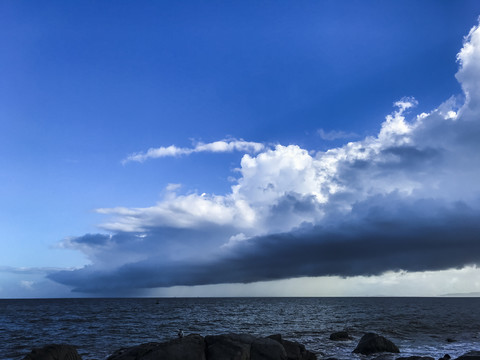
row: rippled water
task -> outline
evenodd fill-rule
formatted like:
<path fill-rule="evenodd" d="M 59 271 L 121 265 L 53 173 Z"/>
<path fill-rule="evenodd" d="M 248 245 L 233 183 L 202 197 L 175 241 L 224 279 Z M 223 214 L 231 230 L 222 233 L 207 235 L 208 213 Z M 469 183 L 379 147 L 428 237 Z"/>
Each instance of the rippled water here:
<path fill-rule="evenodd" d="M 103 359 L 118 348 L 153 341 L 164 341 L 175 337 L 180 327 L 186 333 L 197 333 L 204 335 L 232 332 L 247 333 L 263 336 L 280 333 L 287 339 L 299 341 L 320 356 L 334 356 L 341 359 L 361 359 L 351 353 L 361 336 L 366 332 L 375 332 L 387 337 L 399 346 L 403 356 L 412 355 L 428 355 L 438 358 L 447 353 L 454 358 L 469 350 L 480 350 L 480 298 L 474 298 L 188 298 L 144 299 L 62 299 L 0 300 L 0 359 L 20 359 L 33 348 L 50 343 L 66 343 L 76 345 L 83 359 Z M 330 333 L 346 329 L 355 339 L 345 342 L 334 342 L 329 340 Z M 447 338 L 454 338 L 457 342 L 446 342 Z"/>

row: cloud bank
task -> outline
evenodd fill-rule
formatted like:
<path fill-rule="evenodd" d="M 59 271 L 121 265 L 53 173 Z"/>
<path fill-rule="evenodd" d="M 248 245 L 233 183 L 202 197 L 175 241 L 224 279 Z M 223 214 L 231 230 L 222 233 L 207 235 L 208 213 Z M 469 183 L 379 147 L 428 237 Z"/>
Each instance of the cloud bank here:
<path fill-rule="evenodd" d="M 477 25 L 470 31 L 458 56 L 459 69 L 456 76 L 464 92 L 463 96 L 452 97 L 429 113 L 413 115 L 416 99 L 406 97 L 395 103 L 395 110 L 385 118 L 377 135 L 314 154 L 295 145 L 267 148 L 260 144 L 234 140 L 197 145 L 190 149 L 174 147 L 151 149 L 144 153 L 130 155 L 125 161 L 143 161 L 149 158 L 187 154 L 203 151 L 245 151 L 239 167 L 240 176 L 227 195 L 177 194 L 172 187 L 162 201 L 148 208 L 110 208 L 97 210 L 111 218 L 101 226 L 112 234 L 90 234 L 62 241 L 62 246 L 81 251 L 89 257 L 91 264 L 81 269 L 51 273 L 48 277 L 81 292 L 99 293 L 172 286 L 251 282 L 309 276 L 341 276 L 376 275 L 391 271 L 421 271 L 459 268 L 480 263 L 480 127 L 480 30 Z"/>

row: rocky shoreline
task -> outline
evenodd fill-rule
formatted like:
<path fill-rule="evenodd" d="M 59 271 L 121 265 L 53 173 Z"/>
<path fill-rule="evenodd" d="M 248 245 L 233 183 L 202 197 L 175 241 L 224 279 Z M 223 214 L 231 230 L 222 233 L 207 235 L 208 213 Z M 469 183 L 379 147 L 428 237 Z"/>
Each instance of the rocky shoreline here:
<path fill-rule="evenodd" d="M 319 357 L 298 342 L 286 340 L 279 334 L 266 337 L 258 337 L 247 334 L 227 334 L 204 336 L 196 334 L 192 334 L 162 343 L 152 342 L 117 350 L 106 360 L 315 360 Z M 366 333 L 360 340 L 352 353 L 364 355 L 372 355 L 372 360 L 451 360 L 447 353 L 438 359 L 424 356 L 393 357 L 401 351 L 393 342 L 380 335 L 372 333 Z M 60 344 L 51 344 L 34 350 L 25 356 L 22 360 L 83 360 L 73 345 Z M 343 341 L 352 339 L 346 331 L 330 334 L 330 341 Z M 454 360 L 480 360 L 480 351 L 470 351 Z M 325 360 L 338 360 L 333 357 L 325 358 Z"/>

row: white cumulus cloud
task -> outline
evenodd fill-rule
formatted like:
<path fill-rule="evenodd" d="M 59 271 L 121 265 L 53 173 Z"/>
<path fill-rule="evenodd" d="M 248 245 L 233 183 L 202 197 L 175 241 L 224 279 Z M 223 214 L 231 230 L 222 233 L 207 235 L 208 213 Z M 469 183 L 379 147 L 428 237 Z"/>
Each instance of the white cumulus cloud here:
<path fill-rule="evenodd" d="M 101 226 L 114 235 L 87 235 L 69 240 L 64 246 L 83 251 L 93 264 L 81 270 L 52 274 L 51 278 L 82 291 L 98 292 L 106 288 L 142 288 L 261 281 L 306 276 L 362 276 L 402 270 L 411 272 L 440 270 L 480 263 L 479 221 L 480 205 L 480 28 L 473 27 L 458 55 L 459 69 L 456 75 L 462 86 L 465 101 L 460 103 L 459 97 L 451 97 L 429 113 L 411 114 L 418 102 L 413 98 L 404 98 L 394 103 L 395 108 L 381 124 L 378 134 L 325 151 L 311 152 L 296 145 L 267 147 L 261 144 L 239 140 L 226 140 L 204 144 L 200 143 L 191 148 L 161 147 L 127 157 L 126 161 L 144 161 L 150 158 L 185 155 L 197 152 L 244 152 L 238 171 L 240 176 L 225 195 L 196 194 L 178 194 L 178 185 L 169 185 L 166 196 L 156 204 L 145 208 L 107 208 L 97 210 L 111 218 Z"/>

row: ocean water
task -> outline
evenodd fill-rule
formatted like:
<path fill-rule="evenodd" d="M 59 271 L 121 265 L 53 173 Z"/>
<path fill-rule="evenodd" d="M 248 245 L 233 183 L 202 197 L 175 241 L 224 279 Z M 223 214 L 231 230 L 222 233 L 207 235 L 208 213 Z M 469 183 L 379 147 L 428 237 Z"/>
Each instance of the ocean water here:
<path fill-rule="evenodd" d="M 416 355 L 431 356 L 437 359 L 447 353 L 454 358 L 470 350 L 480 350 L 480 298 L 178 298 L 156 299 L 136 298 L 132 299 L 56 299 L 0 300 L 0 359 L 20 359 L 34 348 L 50 343 L 67 343 L 77 346 L 83 359 L 103 359 L 119 348 L 154 341 L 165 341 L 176 337 L 178 329 L 183 329 L 186 334 L 197 333 L 203 336 L 231 332 L 252 334 L 262 336 L 281 333 L 285 339 L 298 341 L 317 354 L 319 358 L 334 356 L 340 359 L 370 359 L 351 353 L 361 336 L 366 332 L 375 332 L 388 338 L 399 346 L 402 356 Z M 353 340 L 344 342 L 329 341 L 329 336 L 332 332 L 346 330 L 353 336 Z M 447 337 L 457 341 L 447 342 Z"/>

